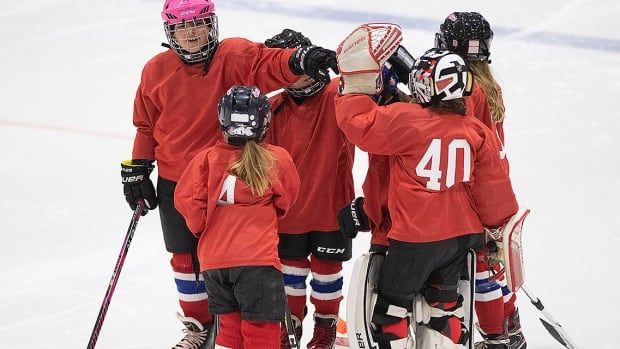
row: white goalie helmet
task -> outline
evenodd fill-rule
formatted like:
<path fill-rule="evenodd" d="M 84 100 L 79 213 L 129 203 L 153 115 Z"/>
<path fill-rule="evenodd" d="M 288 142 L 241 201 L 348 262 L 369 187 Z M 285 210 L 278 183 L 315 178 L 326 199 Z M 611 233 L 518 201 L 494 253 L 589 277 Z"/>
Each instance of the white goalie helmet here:
<path fill-rule="evenodd" d="M 409 77 L 409 88 L 418 103 L 427 106 L 442 101 L 452 100 L 464 97 L 471 94 L 473 79 L 472 75 L 465 60 L 459 55 L 446 50 L 434 48 L 425 52 L 415 63 L 412 71 Z"/>

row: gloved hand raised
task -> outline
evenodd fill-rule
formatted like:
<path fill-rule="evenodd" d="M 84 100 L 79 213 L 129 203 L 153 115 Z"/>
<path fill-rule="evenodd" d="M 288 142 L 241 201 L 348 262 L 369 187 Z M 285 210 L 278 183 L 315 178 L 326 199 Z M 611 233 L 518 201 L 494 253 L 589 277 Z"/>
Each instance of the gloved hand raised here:
<path fill-rule="evenodd" d="M 348 238 L 355 238 L 359 231 L 368 231 L 370 230 L 368 218 L 363 209 L 364 201 L 364 197 L 358 197 L 349 204 L 341 209 L 340 209 L 338 217 L 341 233 Z"/>
<path fill-rule="evenodd" d="M 341 42 L 337 50 L 337 60 L 341 75 L 341 94 L 359 93 L 373 95 L 381 92 L 381 70 L 384 63 L 396 52 L 402 39 L 402 31 L 398 25 L 386 23 L 370 23 L 359 26 Z"/>
<path fill-rule="evenodd" d="M 316 46 L 305 46 L 297 49 L 295 53 L 289 58 L 289 66 L 292 72 L 297 75 L 301 75 L 306 74 L 316 81 L 320 81 L 327 84 L 330 80 L 329 71 L 328 69 L 332 69 L 337 75 L 339 72 L 336 57 L 336 53 L 332 50 L 326 49 Z"/>
<path fill-rule="evenodd" d="M 149 177 L 150 174 L 154 168 L 153 160 L 126 160 L 121 163 L 121 174 L 124 194 L 129 205 L 132 210 L 135 210 L 139 199 L 144 199 L 146 209 L 141 213 L 145 216 L 149 209 L 153 209 L 157 207 L 157 201 L 155 189 L 153 184 Z"/>

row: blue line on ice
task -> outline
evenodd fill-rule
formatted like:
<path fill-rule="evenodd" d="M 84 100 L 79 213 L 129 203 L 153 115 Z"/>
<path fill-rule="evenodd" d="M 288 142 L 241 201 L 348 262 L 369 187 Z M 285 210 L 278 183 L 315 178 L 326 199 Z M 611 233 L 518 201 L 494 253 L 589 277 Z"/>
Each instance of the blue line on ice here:
<path fill-rule="evenodd" d="M 396 23 L 406 28 L 435 32 L 441 22 L 427 18 L 375 13 L 340 9 L 336 11 L 332 8 L 326 7 L 314 7 L 305 5 L 301 11 L 298 7 L 286 6 L 278 3 L 243 0 L 229 0 L 218 3 L 218 7 L 232 10 L 242 8 L 246 10 L 304 18 L 309 18 L 342 22 L 360 23 L 375 22 L 389 22 Z M 516 35 L 523 31 L 522 29 L 497 26 L 493 28 L 497 35 L 507 36 L 514 35 L 516 40 L 547 45 L 552 45 L 612 52 L 620 52 L 620 40 L 541 31 L 532 32 L 522 35 Z"/>

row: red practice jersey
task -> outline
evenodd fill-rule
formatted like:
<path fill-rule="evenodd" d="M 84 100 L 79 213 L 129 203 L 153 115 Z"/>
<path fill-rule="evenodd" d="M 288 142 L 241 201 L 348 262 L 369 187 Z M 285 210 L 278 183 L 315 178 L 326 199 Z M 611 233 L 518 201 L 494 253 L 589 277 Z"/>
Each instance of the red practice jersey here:
<path fill-rule="evenodd" d="M 365 199 L 364 211 L 368 217 L 372 235 L 371 243 L 387 246 L 389 243 L 387 239 L 387 234 L 391 225 L 391 221 L 388 204 L 388 196 L 390 172 L 389 165 L 389 156 L 372 154 L 368 153 L 368 170 L 362 187 Z"/>
<path fill-rule="evenodd" d="M 133 121 L 137 129 L 133 150 L 133 159 L 157 159 L 158 172 L 161 177 L 174 181 L 178 180 L 185 167 L 198 152 L 214 144 L 221 136 L 217 113 L 217 105 L 220 99 L 232 85 L 254 85 L 267 92 L 292 83 L 299 78 L 290 71 L 288 61 L 294 50 L 270 49 L 261 44 L 251 42 L 244 39 L 234 38 L 221 41 L 205 74 L 203 64 L 185 65 L 172 50 L 165 51 L 151 59 L 144 67 L 140 84 L 135 97 Z"/>
<path fill-rule="evenodd" d="M 242 266 L 273 266 L 281 270 L 278 254 L 278 237 L 277 233 L 278 219 L 283 218 L 296 199 L 299 187 L 299 177 L 290 155 L 282 148 L 264 143 L 265 148 L 273 154 L 276 162 L 270 174 L 271 187 L 260 197 L 254 194 L 245 182 L 230 174 L 229 168 L 232 162 L 238 158 L 241 149 L 219 141 L 215 145 L 199 153 L 188 165 L 177 185 L 174 198 L 175 206 L 185 219 L 188 227 L 199 238 L 198 251 L 201 271 L 215 269 Z"/>
<path fill-rule="evenodd" d="M 497 138 L 485 125 L 475 118 L 454 114 L 440 114 L 416 104 L 406 103 L 396 103 L 386 106 L 377 106 L 369 96 L 354 94 L 336 97 L 336 113 L 339 126 L 351 141 L 367 152 L 380 155 L 390 155 L 390 179 L 388 202 L 392 225 L 388 234 L 389 238 L 407 242 L 425 242 L 438 241 L 483 231 L 483 226 L 496 227 L 506 222 L 517 210 L 517 204 L 508 175 L 501 163 Z"/>
<path fill-rule="evenodd" d="M 335 116 L 334 99 L 337 94 L 338 80 L 334 79 L 320 92 L 307 98 L 298 106 L 286 92 L 270 100 L 274 112 L 267 136 L 269 142 L 284 148 L 290 153 L 300 175 L 301 183 L 299 198 L 291 208 L 289 213 L 279 224 L 279 232 L 284 233 L 297 234 L 312 231 L 335 231 L 339 229 L 337 217 L 339 209 L 351 202 L 355 195 L 352 172 L 354 156 L 354 145 L 349 142 L 338 127 Z"/>
<path fill-rule="evenodd" d="M 504 143 L 504 139 L 503 122 L 495 122 L 492 117 L 485 91 L 478 83 L 474 81 L 472 92 L 471 96 L 465 97 L 467 108 L 467 115 L 474 116 L 480 120 L 492 131 L 497 133 L 502 146 Z M 497 85 L 496 85 L 499 95 L 499 103 L 503 106 L 503 101 L 501 88 Z"/>

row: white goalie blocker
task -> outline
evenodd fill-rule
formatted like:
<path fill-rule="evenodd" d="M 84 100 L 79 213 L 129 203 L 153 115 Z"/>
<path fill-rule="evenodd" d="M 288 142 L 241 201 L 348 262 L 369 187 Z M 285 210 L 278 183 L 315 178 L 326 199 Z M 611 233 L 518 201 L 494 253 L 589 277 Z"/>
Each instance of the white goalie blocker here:
<path fill-rule="evenodd" d="M 524 265 L 522 241 L 522 229 L 525 219 L 531 211 L 527 208 L 520 208 L 515 215 L 513 215 L 505 225 L 499 229 L 487 230 L 487 237 L 495 242 L 496 250 L 490 253 L 490 259 L 501 262 L 504 267 L 503 271 L 509 288 L 512 292 L 516 292 L 524 284 Z"/>
<path fill-rule="evenodd" d="M 503 230 L 502 239 L 506 272 L 506 277 L 508 286 L 511 291 L 515 292 L 524 284 L 524 264 L 522 242 L 522 229 L 525 218 L 529 215 L 530 211 L 528 208 L 520 208 L 517 213 L 509 221 Z"/>

